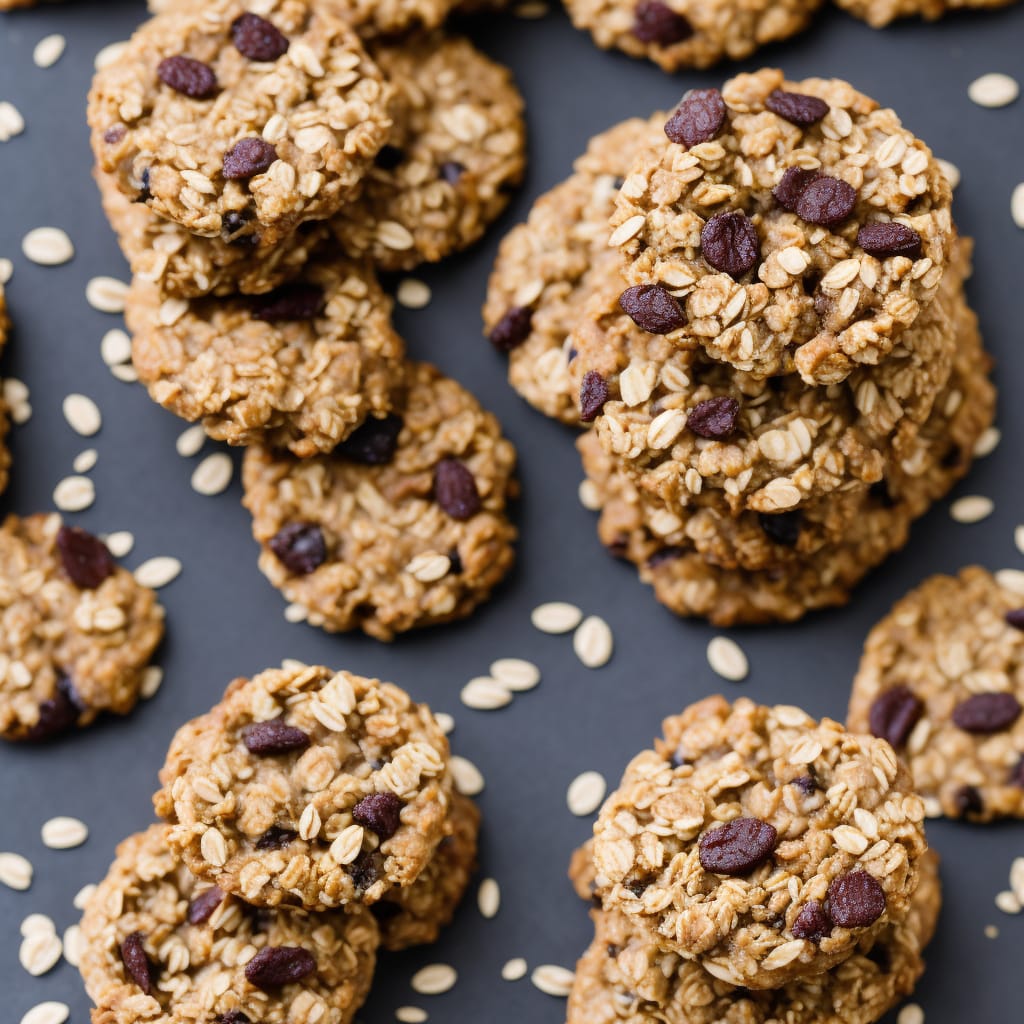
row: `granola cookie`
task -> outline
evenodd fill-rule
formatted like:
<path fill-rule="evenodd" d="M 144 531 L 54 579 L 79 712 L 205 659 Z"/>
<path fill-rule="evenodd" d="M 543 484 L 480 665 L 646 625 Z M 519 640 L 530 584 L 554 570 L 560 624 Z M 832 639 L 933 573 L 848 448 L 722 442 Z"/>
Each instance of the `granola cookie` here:
<path fill-rule="evenodd" d="M 999 8 L 1013 4 L 1017 0 L 834 0 L 838 6 L 876 28 L 882 28 L 897 19 L 915 16 L 934 21 L 949 12 L 964 10 Z"/>
<path fill-rule="evenodd" d="M 1024 817 L 1024 612 L 1024 598 L 979 566 L 964 568 L 956 577 L 934 576 L 906 595 L 869 634 L 851 696 L 848 723 L 852 730 L 884 737 L 904 756 L 930 813 L 985 822 L 1004 817 Z"/>
<path fill-rule="evenodd" d="M 480 814 L 475 802 L 454 792 L 445 836 L 418 879 L 409 887 L 390 890 L 373 908 L 381 930 L 382 945 L 391 952 L 436 942 L 442 929 L 450 923 L 476 869 L 477 843 Z"/>
<path fill-rule="evenodd" d="M 126 715 L 138 701 L 144 670 L 164 634 L 164 612 L 153 591 L 137 583 L 131 573 L 116 564 L 103 542 L 80 528 L 63 526 L 59 514 L 39 514 L 21 518 L 10 514 L 0 529 L 0 660 L 4 674 L 0 680 L 0 738 L 42 742 L 73 728 L 89 725 L 102 711 Z"/>
<path fill-rule="evenodd" d="M 82 921 L 84 949 L 79 966 L 88 994 L 95 1004 L 92 1024 L 197 1024 L 201 1022 L 281 1024 L 349 1024 L 369 992 L 380 934 L 371 914 L 364 908 L 314 914 L 295 909 L 259 910 L 193 877 L 168 844 L 168 826 L 155 825 L 121 842 L 110 870 L 88 903 Z"/>
<path fill-rule="evenodd" d="M 574 26 L 590 32 L 598 46 L 604 49 L 616 48 L 633 57 L 647 58 L 669 72 L 686 67 L 706 68 L 723 59 L 738 60 L 748 56 L 761 46 L 790 37 L 804 29 L 820 5 L 820 0 L 712 0 L 706 3 L 695 0 L 564 0 Z"/>
<path fill-rule="evenodd" d="M 525 165 L 525 133 L 522 98 L 508 70 L 483 55 L 468 40 L 435 34 L 419 40 L 371 47 L 373 56 L 394 91 L 390 109 L 394 124 L 388 142 L 365 177 L 361 198 L 343 207 L 331 222 L 340 245 L 355 256 L 369 256 L 382 270 L 407 270 L 425 262 L 435 262 L 476 242 L 507 205 L 512 188 L 520 183 Z"/>
<path fill-rule="evenodd" d="M 327 218 L 352 196 L 390 129 L 387 87 L 353 31 L 321 4 L 305 0 L 275 0 L 261 5 L 261 16 L 249 11 L 241 0 L 217 0 L 199 5 L 186 4 L 153 18 L 136 31 L 122 57 L 95 75 L 87 112 L 99 169 L 114 176 L 121 191 L 193 233 L 266 250 L 306 220 Z"/>
<path fill-rule="evenodd" d="M 200 420 L 209 436 L 238 446 L 262 442 L 288 449 L 302 458 L 331 450 L 370 417 L 385 417 L 399 396 L 404 378 L 404 344 L 391 325 L 391 305 L 370 269 L 362 264 L 333 259 L 309 264 L 298 279 L 262 296 L 165 300 L 157 286 L 135 278 L 126 300 L 126 321 L 133 334 L 132 362 L 154 401 L 186 420 Z"/>
<path fill-rule="evenodd" d="M 243 465 L 244 504 L 253 515 L 253 534 L 261 546 L 259 568 L 287 599 L 306 609 L 310 623 L 334 632 L 358 629 L 385 641 L 408 629 L 463 618 L 484 600 L 512 566 L 516 531 L 507 518 L 507 503 L 516 494 L 514 446 L 501 435 L 499 423 L 464 388 L 426 363 L 409 364 L 406 399 L 397 412 L 384 419 L 370 419 L 331 455 L 299 461 L 261 447 L 248 448 Z"/>
<path fill-rule="evenodd" d="M 291 661 L 283 667 L 232 682 L 219 705 L 177 731 L 160 776 L 162 788 L 153 799 L 158 814 L 171 824 L 167 840 L 196 876 L 259 906 L 293 905 L 312 909 L 375 902 L 393 887 L 412 885 L 443 838 L 451 797 L 447 741 L 426 705 L 415 704 L 407 693 L 392 684 Z"/>
<path fill-rule="evenodd" d="M 595 890 L 607 910 L 620 910 L 648 932 L 651 943 L 695 961 L 715 977 L 751 989 L 776 988 L 800 976 L 822 973 L 850 956 L 859 943 L 905 915 L 918 881 L 918 861 L 925 849 L 923 802 L 913 793 L 910 777 L 888 743 L 871 737 L 854 737 L 830 719 L 818 723 L 794 706 L 764 707 L 742 698 L 734 704 L 713 696 L 664 721 L 664 738 L 632 760 L 619 787 L 604 804 L 594 828 Z"/>
<path fill-rule="evenodd" d="M 615 192 L 638 153 L 658 143 L 666 114 L 657 114 L 648 120 L 632 118 L 591 139 L 586 152 L 575 161 L 573 175 L 537 199 L 526 221 L 516 227 L 503 238 L 490 278 L 483 313 L 485 331 L 497 350 L 509 353 L 509 382 L 526 401 L 546 415 L 574 426 L 580 423 L 568 367 L 572 353 L 569 335 L 602 268 L 617 262 L 616 255 L 607 245 L 608 221 L 614 209 Z"/>
<path fill-rule="evenodd" d="M 929 850 L 921 859 L 921 879 L 906 916 L 885 926 L 876 938 L 861 943 L 849 959 L 825 973 L 794 979 L 779 989 L 764 991 L 740 989 L 707 973 L 696 964 L 654 949 L 642 930 L 621 912 L 594 910 L 596 938 L 577 966 L 575 982 L 568 1004 L 568 1024 L 657 1024 L 663 1022 L 694 1024 L 777 1024 L 870 1024 L 911 993 L 925 966 L 920 955 L 933 936 L 942 901 L 937 856 Z"/>
<path fill-rule="evenodd" d="M 680 347 L 700 346 L 712 357 L 759 376 L 796 372 L 809 384 L 831 384 L 845 379 L 859 364 L 877 365 L 933 297 L 950 257 L 953 238 L 949 184 L 927 146 L 903 128 L 897 116 L 839 80 L 810 79 L 788 83 L 780 71 L 768 69 L 734 78 L 721 89 L 689 91 L 664 127 L 669 140 L 641 156 L 628 175 L 618 197 L 611 240 L 620 247 L 632 292 L 627 296 L 638 324 L 665 334 Z"/>

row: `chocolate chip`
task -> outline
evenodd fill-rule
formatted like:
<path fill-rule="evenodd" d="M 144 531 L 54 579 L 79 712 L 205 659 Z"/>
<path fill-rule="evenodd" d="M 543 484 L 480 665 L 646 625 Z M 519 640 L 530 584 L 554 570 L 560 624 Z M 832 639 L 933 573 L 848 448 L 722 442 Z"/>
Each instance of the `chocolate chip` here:
<path fill-rule="evenodd" d="M 592 422 L 601 412 L 609 397 L 608 384 L 602 375 L 596 371 L 592 370 L 586 373 L 582 379 L 580 391 L 580 418 L 582 422 Z"/>
<path fill-rule="evenodd" d="M 806 775 L 795 778 L 791 780 L 791 784 L 798 788 L 805 796 L 808 796 L 817 790 L 818 786 L 815 778 L 811 775 Z"/>
<path fill-rule="evenodd" d="M 655 568 L 660 565 L 676 559 L 685 555 L 686 551 L 683 547 L 669 545 L 658 550 L 651 555 L 647 560 L 646 564 L 648 568 Z"/>
<path fill-rule="evenodd" d="M 370 417 L 335 449 L 335 454 L 351 461 L 366 465 L 384 465 L 390 463 L 394 456 L 404 423 L 400 416 L 390 413 L 380 418 Z"/>
<path fill-rule="evenodd" d="M 1008 784 L 1024 788 L 1024 755 L 1022 755 L 1014 768 L 1011 772 Z"/>
<path fill-rule="evenodd" d="M 869 715 L 869 728 L 872 735 L 884 739 L 897 748 L 903 745 L 920 718 L 924 708 L 923 704 L 907 686 L 899 685 L 883 692 L 873 701 Z"/>
<path fill-rule="evenodd" d="M 316 959 L 309 951 L 300 947 L 278 946 L 269 946 L 262 949 L 246 964 L 244 973 L 249 982 L 264 991 L 278 989 L 286 985 L 298 982 L 316 971 Z"/>
<path fill-rule="evenodd" d="M 389 144 L 385 144 L 378 152 L 374 160 L 375 165 L 382 170 L 390 171 L 395 169 L 404 161 L 406 154 L 404 150 L 399 147 Z"/>
<path fill-rule="evenodd" d="M 120 950 L 123 963 L 129 975 L 144 994 L 150 995 L 152 988 L 151 966 L 144 948 L 144 935 L 137 931 L 128 935 L 121 943 Z"/>
<path fill-rule="evenodd" d="M 796 201 L 795 208 L 797 215 L 807 222 L 822 226 L 832 226 L 840 223 L 849 217 L 855 208 L 857 196 L 856 190 L 846 182 L 834 177 L 821 175 L 816 177 L 803 188 Z"/>
<path fill-rule="evenodd" d="M 765 99 L 765 105 L 769 111 L 798 126 L 805 127 L 812 125 L 826 116 L 830 109 L 827 103 L 818 97 L 776 89 Z"/>
<path fill-rule="evenodd" d="M 863 871 L 855 871 L 834 879 L 829 887 L 827 911 L 831 919 L 836 925 L 846 928 L 866 927 L 878 919 L 886 909 L 885 895 L 879 882 L 871 875 Z"/>
<path fill-rule="evenodd" d="M 910 227 L 896 222 L 872 222 L 860 227 L 857 237 L 857 244 L 869 254 L 876 257 L 902 256 L 916 260 L 922 253 L 922 240 L 920 235 Z"/>
<path fill-rule="evenodd" d="M 758 238 L 755 226 L 741 211 L 730 211 L 717 214 L 708 220 L 701 231 L 701 246 L 705 261 L 715 269 L 736 277 L 741 276 L 751 270 L 757 263 L 760 255 Z"/>
<path fill-rule="evenodd" d="M 964 785 L 957 790 L 953 797 L 958 816 L 963 817 L 982 814 L 984 809 L 983 799 L 978 789 L 969 785 Z"/>
<path fill-rule="evenodd" d="M 681 14 L 676 12 L 659 0 L 640 0 L 634 10 L 633 34 L 639 41 L 660 46 L 669 46 L 686 40 L 694 34 L 693 25 Z"/>
<path fill-rule="evenodd" d="M 462 164 L 456 161 L 444 161 L 439 168 L 439 175 L 442 180 L 453 186 L 458 185 L 466 171 L 466 167 Z"/>
<path fill-rule="evenodd" d="M 208 65 L 198 60 L 182 55 L 178 55 L 162 59 L 157 68 L 157 74 L 161 81 L 179 93 L 195 99 L 207 98 L 217 89 L 218 83 L 215 73 Z"/>
<path fill-rule="evenodd" d="M 290 845 L 297 837 L 298 833 L 296 831 L 278 826 L 272 826 L 263 833 L 256 842 L 256 849 L 262 851 L 283 849 Z"/>
<path fill-rule="evenodd" d="M 791 930 L 794 937 L 798 939 L 817 941 L 829 935 L 832 928 L 832 924 L 821 903 L 812 901 L 802 907 L 795 920 Z"/>
<path fill-rule="evenodd" d="M 306 522 L 295 522 L 284 525 L 269 541 L 267 546 L 292 574 L 309 575 L 326 560 L 326 547 L 322 531 L 319 525 Z"/>
<path fill-rule="evenodd" d="M 717 874 L 735 876 L 748 873 L 770 858 L 778 842 L 778 835 L 774 826 L 755 818 L 741 817 L 704 833 L 699 840 L 699 860 L 704 870 Z"/>
<path fill-rule="evenodd" d="M 381 792 L 369 795 L 357 803 L 353 809 L 352 814 L 354 821 L 375 833 L 382 842 L 391 838 L 397 831 L 401 823 L 400 814 L 405 803 L 392 792 Z"/>
<path fill-rule="evenodd" d="M 785 209 L 791 212 L 795 212 L 799 198 L 806 187 L 820 176 L 819 172 L 796 167 L 790 167 L 785 171 L 772 193 L 777 202 Z"/>
<path fill-rule="evenodd" d="M 489 339 L 496 349 L 503 352 L 510 352 L 524 342 L 531 332 L 532 311 L 525 307 L 511 307 L 503 316 L 490 332 Z"/>
<path fill-rule="evenodd" d="M 701 437 L 718 440 L 726 438 L 734 432 L 740 408 L 739 403 L 736 399 L 726 396 L 717 396 L 700 402 L 689 411 L 686 424 L 691 431 Z"/>
<path fill-rule="evenodd" d="M 63 674 L 57 678 L 56 688 L 52 697 L 40 703 L 36 722 L 27 733 L 26 739 L 31 742 L 43 742 L 57 737 L 69 731 L 76 723 L 85 706 L 76 692 L 69 678 Z"/>
<path fill-rule="evenodd" d="M 225 894 L 215 885 L 194 896 L 188 907 L 187 918 L 189 923 L 193 925 L 199 925 L 208 921 L 214 912 L 223 902 Z"/>
<path fill-rule="evenodd" d="M 690 90 L 686 93 L 664 127 L 665 134 L 671 141 L 687 148 L 709 141 L 717 136 L 725 122 L 726 107 L 720 92 L 715 88 Z"/>
<path fill-rule="evenodd" d="M 1007 611 L 1004 617 L 1007 624 L 1018 630 L 1024 631 L 1024 608 L 1020 608 Z"/>
<path fill-rule="evenodd" d="M 383 856 L 377 851 L 363 851 L 353 863 L 346 867 L 357 891 L 362 893 L 372 887 L 381 876 L 383 869 Z"/>
<path fill-rule="evenodd" d="M 214 1024 L 252 1024 L 251 1019 L 241 1011 L 233 1010 L 226 1013 L 218 1015 L 214 1020 Z"/>
<path fill-rule="evenodd" d="M 107 547 L 100 539 L 80 528 L 63 526 L 58 531 L 56 543 L 64 571 L 74 584 L 85 589 L 95 589 L 115 571 L 115 563 Z"/>
<path fill-rule="evenodd" d="M 324 305 L 324 297 L 322 289 L 314 285 L 304 284 L 289 284 L 280 287 L 264 295 L 254 297 L 251 304 L 252 316 L 257 320 L 269 322 L 282 321 L 300 321 L 311 320 L 319 315 Z"/>
<path fill-rule="evenodd" d="M 249 752 L 257 756 L 272 756 L 306 749 L 310 743 L 310 737 L 304 730 L 290 726 L 278 720 L 254 723 L 242 729 L 243 742 Z"/>
<path fill-rule="evenodd" d="M 236 180 L 247 179 L 264 172 L 278 159 L 275 147 L 261 138 L 253 137 L 240 139 L 225 155 L 223 161 L 223 175 L 228 180 Z"/>
<path fill-rule="evenodd" d="M 799 540 L 803 522 L 803 514 L 802 510 L 798 509 L 779 513 L 759 513 L 758 517 L 760 526 L 767 536 L 774 542 L 787 547 L 795 547 Z"/>
<path fill-rule="evenodd" d="M 271 62 L 283 55 L 289 49 L 289 40 L 269 21 L 253 13 L 243 13 L 231 25 L 232 42 L 241 54 L 251 60 L 259 62 Z"/>
<path fill-rule="evenodd" d="M 667 289 L 660 285 L 641 285 L 628 288 L 620 295 L 619 304 L 623 311 L 641 328 L 649 333 L 660 335 L 665 335 L 685 325 L 688 321 L 680 303 Z"/>
<path fill-rule="evenodd" d="M 443 510 L 454 519 L 461 521 L 468 520 L 480 510 L 481 502 L 474 477 L 468 468 L 459 460 L 452 458 L 444 458 L 435 466 L 434 479 L 434 497 Z"/>
<path fill-rule="evenodd" d="M 988 734 L 1004 730 L 1014 723 L 1021 713 L 1021 703 L 1009 692 L 975 694 L 963 701 L 955 707 L 952 716 L 954 724 L 959 728 L 967 732 L 979 734 Z"/>

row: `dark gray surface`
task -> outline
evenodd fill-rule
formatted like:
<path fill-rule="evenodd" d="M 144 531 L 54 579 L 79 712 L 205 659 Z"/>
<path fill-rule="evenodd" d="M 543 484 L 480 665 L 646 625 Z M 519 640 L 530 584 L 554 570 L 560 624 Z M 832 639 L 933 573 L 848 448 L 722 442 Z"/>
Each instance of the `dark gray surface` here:
<path fill-rule="evenodd" d="M 165 687 L 126 721 L 109 722 L 46 749 L 0 748 L 0 848 L 20 851 L 37 867 L 29 893 L 0 890 L 0 1020 L 7 1024 L 43 998 L 68 1001 L 76 1024 L 89 1017 L 77 973 L 64 963 L 43 980 L 30 979 L 17 964 L 18 924 L 30 911 L 46 911 L 64 928 L 76 918 L 70 900 L 81 885 L 102 876 L 117 840 L 148 823 L 156 773 L 175 727 L 212 704 L 228 680 L 293 656 L 392 679 L 458 720 L 453 745 L 485 773 L 483 868 L 502 883 L 503 907 L 496 921 L 482 921 L 471 899 L 438 946 L 383 960 L 364 1024 L 384 1024 L 399 1004 L 423 1004 L 434 1021 L 558 1022 L 565 1008 L 526 983 L 504 984 L 498 970 L 509 957 L 571 965 L 590 937 L 587 917 L 564 881 L 568 855 L 589 829 L 565 810 L 565 786 L 580 770 L 599 769 L 614 783 L 627 760 L 650 741 L 662 717 L 713 691 L 802 704 L 812 713 L 842 717 L 863 636 L 896 598 L 926 575 L 978 560 L 994 568 L 1022 563 L 1011 541 L 1020 494 L 1018 438 L 1024 417 L 1012 384 L 1024 374 L 1019 312 L 1024 235 L 1009 219 L 1009 192 L 1024 175 L 1024 103 L 992 112 L 971 105 L 965 88 L 979 73 L 1020 69 L 1024 8 L 876 31 L 830 10 L 807 35 L 763 53 L 746 67 L 779 62 L 792 77 L 838 74 L 899 110 L 907 125 L 965 172 L 955 207 L 962 229 L 980 240 L 971 292 L 998 365 L 1004 399 L 998 419 L 1007 439 L 958 492 L 993 495 L 997 512 L 981 526 L 955 525 L 943 504 L 916 528 L 910 546 L 861 587 L 851 607 L 786 628 L 736 631 L 753 664 L 750 679 L 739 687 L 715 679 L 703 656 L 712 629 L 670 617 L 627 568 L 607 559 L 575 494 L 580 472 L 569 433 L 526 408 L 505 383 L 503 361 L 480 339 L 478 310 L 501 231 L 525 215 L 533 197 L 563 177 L 588 138 L 617 120 L 671 105 L 686 87 L 719 82 L 731 68 L 669 77 L 646 65 L 599 52 L 558 13 L 536 23 L 501 18 L 473 29 L 482 46 L 514 67 L 528 100 L 533 155 L 527 186 L 504 221 L 475 252 L 423 274 L 435 292 L 427 311 L 397 314 L 414 356 L 435 360 L 498 414 L 520 449 L 522 486 L 520 566 L 492 602 L 468 623 L 408 637 L 389 647 L 358 637 L 332 637 L 282 620 L 282 600 L 260 575 L 237 484 L 217 499 L 199 497 L 188 486 L 194 463 L 177 457 L 173 442 L 184 425 L 149 402 L 141 388 L 115 382 L 99 358 L 99 339 L 117 321 L 87 307 L 83 286 L 94 273 L 126 273 L 92 187 L 83 112 L 94 53 L 142 19 L 142 4 L 81 2 L 0 17 L 0 99 L 11 99 L 26 115 L 27 133 L 0 148 L 0 253 L 17 264 L 8 294 L 17 327 L 4 366 L 31 386 L 34 418 L 14 434 L 14 477 L 2 505 L 23 514 L 50 507 L 52 489 L 84 446 L 60 417 L 61 398 L 75 389 L 93 396 L 103 409 L 96 505 L 73 520 L 97 531 L 131 528 L 138 541 L 128 565 L 159 553 L 179 556 L 185 573 L 161 594 L 169 614 Z M 991 902 L 1024 844 L 1021 825 L 982 828 L 935 823 L 930 834 L 943 856 L 947 903 L 919 996 L 931 1024 L 1002 1020 L 1019 1014 L 1024 978 L 1019 968 L 1023 921 L 1000 915 Z M 543 637 L 529 625 L 529 609 L 551 598 L 571 600 L 609 620 L 617 639 L 614 661 L 598 673 L 578 666 L 568 638 Z M 542 686 L 497 714 L 468 711 L 457 700 L 461 684 L 503 654 L 533 657 L 545 672 Z M 52 269 L 31 266 L 19 253 L 24 231 L 43 224 L 65 227 L 78 249 L 72 264 Z M 39 839 L 40 824 L 54 814 L 78 814 L 93 830 L 87 845 L 74 852 L 48 852 Z M 407 985 L 413 969 L 439 959 L 457 966 L 461 980 L 449 996 L 419 998 Z M 30 54 L 37 39 L 56 30 L 68 36 L 68 52 L 53 69 L 35 69 Z M 1002 929 L 996 942 L 982 936 L 988 922 Z"/>

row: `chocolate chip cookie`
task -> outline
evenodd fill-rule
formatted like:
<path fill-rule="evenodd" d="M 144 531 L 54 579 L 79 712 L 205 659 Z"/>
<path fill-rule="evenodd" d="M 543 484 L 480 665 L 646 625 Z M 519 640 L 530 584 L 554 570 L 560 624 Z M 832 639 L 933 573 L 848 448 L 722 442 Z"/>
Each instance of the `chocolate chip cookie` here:
<path fill-rule="evenodd" d="M 218 706 L 178 730 L 160 775 L 162 788 L 153 799 L 158 814 L 169 822 L 168 842 L 197 877 L 258 906 L 291 905 L 317 910 L 344 905 L 374 903 L 393 887 L 413 885 L 444 836 L 452 789 L 448 766 L 448 743 L 429 710 L 393 684 L 289 661 L 284 667 L 233 682 Z"/>
<path fill-rule="evenodd" d="M 465 389 L 427 364 L 409 363 L 406 398 L 396 412 L 382 419 L 369 419 L 330 455 L 300 461 L 262 447 L 248 448 L 243 465 L 244 503 L 253 515 L 253 533 L 261 548 L 259 568 L 287 599 L 307 609 L 309 622 L 331 631 L 358 629 L 385 641 L 411 628 L 461 619 L 481 603 L 512 566 L 516 531 L 507 518 L 509 500 L 516 495 L 514 446 L 502 436 L 498 422 Z"/>
<path fill-rule="evenodd" d="M 870 633 L 852 691 L 848 722 L 850 729 L 886 738 L 905 759 L 930 812 L 978 821 L 1024 816 L 1024 673 L 1024 595 L 1005 586 L 983 568 L 972 565 L 955 576 L 934 576 L 906 595 Z"/>
<path fill-rule="evenodd" d="M 622 249 L 628 285 L 638 289 L 626 298 L 638 321 L 681 347 L 702 347 L 710 356 L 758 376 L 797 372 L 810 385 L 843 381 L 858 365 L 874 366 L 890 354 L 897 339 L 933 298 L 950 258 L 953 240 L 949 184 L 929 149 L 902 126 L 897 116 L 839 80 L 786 81 L 780 71 L 768 69 L 731 79 L 722 89 L 691 90 L 665 124 L 666 141 L 637 160 L 619 192 L 611 240 Z"/>
<path fill-rule="evenodd" d="M 142 1020 L 173 1024 L 213 1020 L 222 1024 L 317 1022 L 321 1024 L 349 1024 L 368 994 L 380 936 L 372 915 L 364 908 L 314 914 L 295 909 L 257 909 L 193 877 L 168 844 L 168 827 L 155 825 L 119 844 L 114 863 L 86 907 L 82 923 L 84 946 L 80 967 L 87 992 L 96 1005 L 91 1018 L 94 1024 L 134 1024 Z"/>
<path fill-rule="evenodd" d="M 63 525 L 60 515 L 39 514 L 23 518 L 9 515 L 0 530 L 0 738 L 39 742 L 91 723 L 102 711 L 126 715 L 138 701 L 144 670 L 164 634 L 164 612 L 153 591 L 137 583 L 131 573 L 118 566 L 103 542 L 80 528 Z"/>
<path fill-rule="evenodd" d="M 297 279 L 261 296 L 166 300 L 156 285 L 135 278 L 126 303 L 126 322 L 133 333 L 132 360 L 142 382 L 156 402 L 188 421 L 201 421 L 209 436 L 238 446 L 263 442 L 305 457 L 331 450 L 370 417 L 384 417 L 391 411 L 404 383 L 404 344 L 391 325 L 391 305 L 368 266 L 326 257 L 308 265 Z"/>

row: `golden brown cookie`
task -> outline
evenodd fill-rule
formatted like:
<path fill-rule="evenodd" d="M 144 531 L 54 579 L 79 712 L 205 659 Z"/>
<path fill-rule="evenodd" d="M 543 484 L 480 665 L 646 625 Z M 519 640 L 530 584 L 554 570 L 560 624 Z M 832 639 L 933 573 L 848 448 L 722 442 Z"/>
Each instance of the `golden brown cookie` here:
<path fill-rule="evenodd" d="M 1013 4 L 1017 0 L 834 0 L 838 6 L 876 28 L 884 27 L 894 20 L 909 17 L 919 17 L 929 20 L 935 20 L 950 12 L 965 10 L 1001 8 Z"/>

